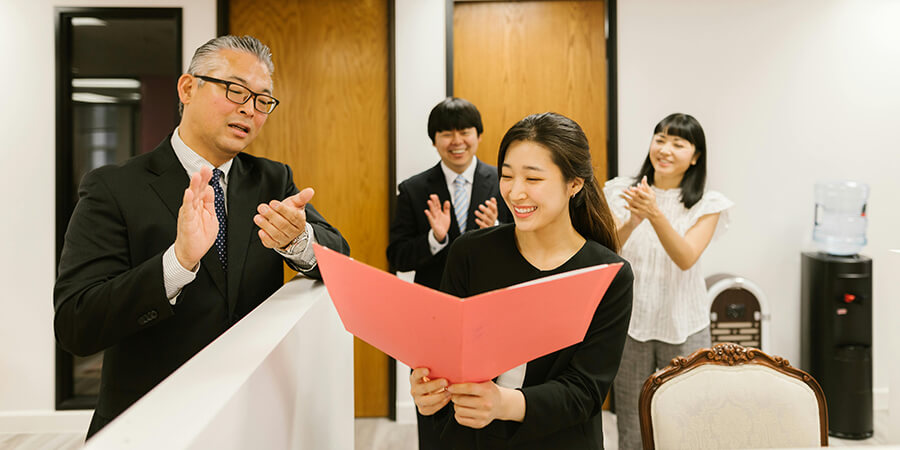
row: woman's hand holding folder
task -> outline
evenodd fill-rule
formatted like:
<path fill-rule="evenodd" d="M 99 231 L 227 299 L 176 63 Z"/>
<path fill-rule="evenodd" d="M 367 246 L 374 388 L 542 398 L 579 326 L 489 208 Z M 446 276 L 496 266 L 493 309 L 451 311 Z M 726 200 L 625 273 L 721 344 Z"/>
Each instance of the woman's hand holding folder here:
<path fill-rule="evenodd" d="M 442 378 L 432 380 L 428 379 L 429 369 L 425 368 L 415 368 L 410 375 L 411 393 L 418 410 L 421 415 L 428 416 L 432 415 L 447 405 L 450 400 L 450 394 L 447 390 L 448 384 L 447 380 Z"/>

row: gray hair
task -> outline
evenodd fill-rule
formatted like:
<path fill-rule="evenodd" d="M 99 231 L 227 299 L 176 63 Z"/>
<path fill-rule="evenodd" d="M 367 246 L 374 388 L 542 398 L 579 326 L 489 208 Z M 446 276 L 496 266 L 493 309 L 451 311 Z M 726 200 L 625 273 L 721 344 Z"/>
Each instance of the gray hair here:
<path fill-rule="evenodd" d="M 225 35 L 211 39 L 196 50 L 188 68 L 187 73 L 191 75 L 207 74 L 221 66 L 222 60 L 218 53 L 223 50 L 243 51 L 254 55 L 267 67 L 270 77 L 274 72 L 271 49 L 256 38 L 248 35 L 242 36 Z M 183 113 L 183 104 L 179 101 L 179 114 Z"/>

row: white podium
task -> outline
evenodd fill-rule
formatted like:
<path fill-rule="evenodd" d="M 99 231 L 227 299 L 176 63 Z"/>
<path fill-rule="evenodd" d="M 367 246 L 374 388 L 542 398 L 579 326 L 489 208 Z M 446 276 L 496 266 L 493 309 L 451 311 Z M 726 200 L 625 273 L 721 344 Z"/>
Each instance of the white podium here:
<path fill-rule="evenodd" d="M 283 287 L 247 316 L 186 363 L 90 440 L 84 449 L 241 449 L 254 448 L 277 449 L 354 449 L 353 338 L 344 330 L 323 283 L 297 277 Z"/>

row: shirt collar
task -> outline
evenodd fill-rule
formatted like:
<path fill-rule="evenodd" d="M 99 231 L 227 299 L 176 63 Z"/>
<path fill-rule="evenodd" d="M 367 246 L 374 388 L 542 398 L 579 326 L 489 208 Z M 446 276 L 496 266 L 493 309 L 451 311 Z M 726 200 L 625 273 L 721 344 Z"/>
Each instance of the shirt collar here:
<path fill-rule="evenodd" d="M 472 161 L 469 166 L 469 167 L 465 169 L 461 175 L 463 176 L 466 181 L 470 184 L 474 184 L 474 175 L 477 164 L 477 157 L 473 157 Z M 459 174 L 454 171 L 447 166 L 442 160 L 440 164 L 442 170 L 448 183 L 452 182 L 456 179 Z"/>
<path fill-rule="evenodd" d="M 179 127 L 177 127 L 173 133 L 170 141 L 177 158 L 187 173 L 189 177 L 194 173 L 199 172 L 203 166 L 213 169 L 216 168 L 209 162 L 185 144 L 179 134 Z M 227 183 L 228 175 L 234 159 L 231 159 L 218 167 L 223 172 L 222 183 Z"/>

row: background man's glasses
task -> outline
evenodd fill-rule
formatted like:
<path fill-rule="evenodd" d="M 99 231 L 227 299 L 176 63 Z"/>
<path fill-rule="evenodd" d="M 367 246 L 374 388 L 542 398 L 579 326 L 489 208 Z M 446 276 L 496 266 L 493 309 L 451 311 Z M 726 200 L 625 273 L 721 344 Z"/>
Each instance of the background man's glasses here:
<path fill-rule="evenodd" d="M 270 114 L 280 102 L 270 95 L 254 92 L 245 86 L 237 83 L 207 76 L 197 75 L 195 77 L 205 81 L 224 85 L 226 90 L 226 98 L 231 101 L 238 104 L 245 104 L 252 96 L 254 99 L 254 109 L 265 114 Z"/>

